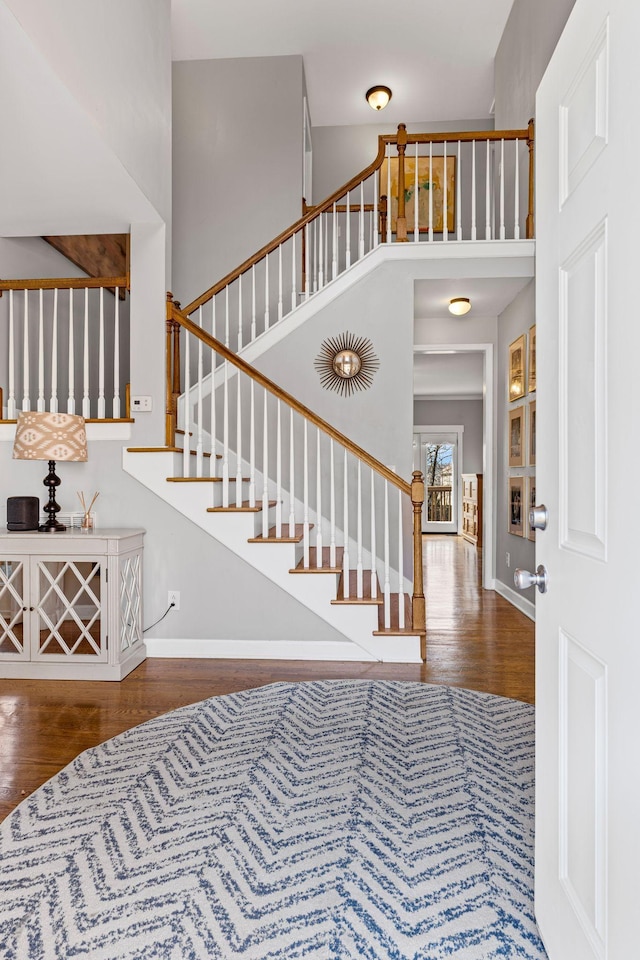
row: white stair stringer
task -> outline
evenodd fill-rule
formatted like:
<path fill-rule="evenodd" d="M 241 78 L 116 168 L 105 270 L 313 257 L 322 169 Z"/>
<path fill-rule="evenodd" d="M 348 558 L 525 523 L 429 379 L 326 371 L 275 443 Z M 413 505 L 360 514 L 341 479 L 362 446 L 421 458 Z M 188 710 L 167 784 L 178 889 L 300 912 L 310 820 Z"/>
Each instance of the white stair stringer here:
<path fill-rule="evenodd" d="M 378 606 L 374 604 L 331 604 L 336 597 L 337 574 L 293 574 L 289 572 L 296 564 L 296 543 L 249 543 L 250 538 L 256 536 L 256 520 L 262 514 L 231 511 L 210 513 L 206 509 L 213 504 L 210 484 L 169 483 L 167 477 L 178 475 L 182 454 L 170 451 L 132 453 L 124 448 L 123 453 L 123 469 L 134 478 L 225 547 L 230 550 L 340 633 L 347 640 L 342 660 L 376 660 L 388 662 L 421 662 L 419 635 L 374 636 L 373 631 L 377 629 Z"/>

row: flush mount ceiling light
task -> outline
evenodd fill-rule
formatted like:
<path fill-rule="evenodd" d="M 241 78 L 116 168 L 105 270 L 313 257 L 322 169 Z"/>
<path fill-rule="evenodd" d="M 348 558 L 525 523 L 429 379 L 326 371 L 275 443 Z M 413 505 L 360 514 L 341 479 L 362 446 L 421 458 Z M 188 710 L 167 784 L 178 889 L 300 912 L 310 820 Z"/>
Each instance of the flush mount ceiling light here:
<path fill-rule="evenodd" d="M 456 316 L 462 316 L 469 312 L 471 308 L 470 298 L 459 297 L 450 300 L 449 307 L 448 306 L 449 312 Z"/>
<path fill-rule="evenodd" d="M 321 351 L 315 361 L 315 366 L 320 376 L 322 386 L 326 389 L 335 390 L 343 395 L 350 395 L 357 390 L 364 390 L 371 386 L 374 374 L 380 365 L 369 339 L 362 337 L 357 337 L 347 332 L 335 338 L 329 338 L 322 343 Z"/>
<path fill-rule="evenodd" d="M 390 88 L 386 86 L 378 85 L 369 89 L 366 94 L 366 99 L 373 110 L 378 111 L 383 109 L 389 102 L 392 96 L 392 92 Z"/>

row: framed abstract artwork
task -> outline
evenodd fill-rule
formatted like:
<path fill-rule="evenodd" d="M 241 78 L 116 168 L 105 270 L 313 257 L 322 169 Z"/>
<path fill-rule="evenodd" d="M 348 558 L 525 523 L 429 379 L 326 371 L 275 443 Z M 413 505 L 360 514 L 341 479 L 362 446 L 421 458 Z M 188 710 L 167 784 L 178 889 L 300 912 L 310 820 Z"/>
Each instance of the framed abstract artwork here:
<path fill-rule="evenodd" d="M 527 441 L 528 445 L 528 464 L 532 466 L 536 465 L 536 402 L 532 401 L 528 407 Z"/>
<path fill-rule="evenodd" d="M 527 491 L 526 502 L 527 538 L 531 541 L 535 541 L 536 537 L 536 533 L 535 528 L 531 527 L 529 520 L 529 515 L 536 503 L 536 480 L 535 476 L 527 476 L 526 491 Z"/>
<path fill-rule="evenodd" d="M 524 537 L 524 509 L 525 505 L 524 494 L 524 476 L 509 477 L 508 500 L 508 532 L 514 536 Z"/>
<path fill-rule="evenodd" d="M 509 467 L 524 466 L 525 412 L 525 408 L 521 406 L 509 411 L 508 457 L 508 463 Z"/>
<path fill-rule="evenodd" d="M 531 393 L 536 391 L 536 326 L 535 324 L 530 327 L 529 332 L 528 368 L 528 392 Z"/>
<path fill-rule="evenodd" d="M 522 398 L 525 394 L 526 390 L 525 382 L 525 335 L 523 334 L 510 344 L 509 351 L 508 376 L 509 376 L 508 387 L 509 400 L 512 401 Z"/>
<path fill-rule="evenodd" d="M 418 157 L 418 173 L 416 182 L 416 157 L 405 156 L 405 213 L 407 224 L 407 232 L 413 232 L 415 228 L 416 186 L 418 199 L 418 226 L 420 232 L 428 232 L 430 224 L 430 215 L 433 232 L 443 233 L 444 219 L 444 194 L 446 177 L 447 223 L 447 230 L 452 233 L 455 228 L 455 196 L 456 157 L 446 156 L 446 173 L 444 156 Z M 391 232 L 396 234 L 397 224 L 398 196 L 398 157 L 392 157 L 383 159 L 380 178 L 380 196 L 387 196 L 390 187 L 391 207 Z"/>

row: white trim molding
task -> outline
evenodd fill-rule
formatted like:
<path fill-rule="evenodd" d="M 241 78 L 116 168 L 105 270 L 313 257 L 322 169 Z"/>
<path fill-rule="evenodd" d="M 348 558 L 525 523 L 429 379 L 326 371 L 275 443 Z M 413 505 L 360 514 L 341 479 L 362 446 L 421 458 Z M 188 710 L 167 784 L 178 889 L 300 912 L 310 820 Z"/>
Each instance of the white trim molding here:
<path fill-rule="evenodd" d="M 535 622 L 535 604 L 521 595 L 521 593 L 503 583 L 502 581 L 496 579 L 494 582 L 494 587 L 497 593 L 518 609 L 530 619 Z"/>

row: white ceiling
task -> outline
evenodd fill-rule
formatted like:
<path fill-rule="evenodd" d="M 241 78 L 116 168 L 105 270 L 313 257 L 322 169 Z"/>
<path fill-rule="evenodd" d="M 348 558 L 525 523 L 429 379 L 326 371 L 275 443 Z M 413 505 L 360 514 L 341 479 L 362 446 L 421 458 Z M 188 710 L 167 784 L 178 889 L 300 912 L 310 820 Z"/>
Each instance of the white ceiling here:
<path fill-rule="evenodd" d="M 400 122 L 411 123 L 489 118 L 493 97 L 493 61 L 513 0 L 405 0 L 396 6 L 387 0 L 217 0 L 172 0 L 173 60 L 303 55 L 312 126 L 386 123 L 393 129 Z M 363 99 L 367 89 L 376 84 L 387 84 L 393 91 L 392 103 L 378 116 Z"/>
<path fill-rule="evenodd" d="M 428 396 L 433 399 L 444 398 L 474 399 L 481 397 L 483 392 L 483 363 L 484 357 L 482 352 L 473 353 L 437 354 L 426 354 L 414 353 L 414 396 Z"/>
<path fill-rule="evenodd" d="M 520 291 L 531 281 L 531 276 L 523 277 L 502 277 L 461 279 L 457 278 L 420 280 L 416 281 L 414 287 L 414 318 L 419 319 L 436 319 L 449 317 L 448 306 L 451 299 L 458 297 L 468 297 L 471 302 L 471 311 L 463 317 L 456 319 L 456 323 L 464 324 L 472 321 L 476 318 L 494 318 L 499 316 Z"/>

